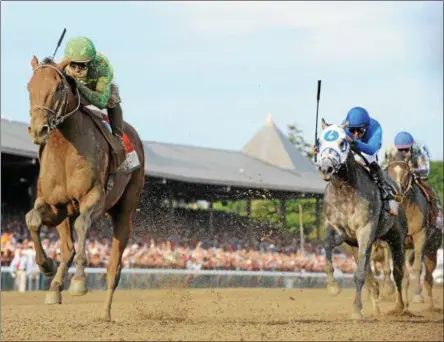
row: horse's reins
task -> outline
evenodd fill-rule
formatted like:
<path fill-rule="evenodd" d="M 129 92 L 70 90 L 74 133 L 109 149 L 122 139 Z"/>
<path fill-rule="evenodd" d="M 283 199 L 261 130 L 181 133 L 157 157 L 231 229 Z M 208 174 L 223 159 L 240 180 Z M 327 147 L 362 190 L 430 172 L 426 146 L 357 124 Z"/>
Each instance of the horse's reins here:
<path fill-rule="evenodd" d="M 68 103 L 68 93 L 69 85 L 64 74 L 57 68 L 51 65 L 47 64 L 41 64 L 34 70 L 34 74 L 37 69 L 47 67 L 52 68 L 58 72 L 62 79 L 63 88 L 61 91 L 63 101 L 60 102 L 56 110 L 43 106 L 33 106 L 30 111 L 31 113 L 37 110 L 45 110 L 50 113 L 54 114 L 54 118 L 47 122 L 47 125 L 49 129 L 49 133 L 62 123 L 69 117 L 77 111 L 80 107 L 81 102 L 78 88 L 76 88 L 77 96 L 77 104 L 76 108 L 72 111 L 68 113 L 63 114 L 66 110 Z"/>

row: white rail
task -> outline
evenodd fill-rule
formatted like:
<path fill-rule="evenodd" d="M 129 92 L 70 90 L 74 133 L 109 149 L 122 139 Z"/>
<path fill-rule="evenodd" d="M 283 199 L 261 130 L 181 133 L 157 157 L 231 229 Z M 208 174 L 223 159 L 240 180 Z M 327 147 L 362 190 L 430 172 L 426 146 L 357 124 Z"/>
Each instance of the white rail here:
<path fill-rule="evenodd" d="M 268 271 L 249 271 L 227 270 L 200 270 L 178 269 L 159 269 L 155 268 L 151 269 L 145 268 L 123 268 L 121 272 L 128 274 L 163 274 L 208 275 L 216 275 L 249 276 L 277 277 L 280 276 L 285 277 L 308 278 L 326 278 L 326 273 L 304 272 L 290 272 Z M 106 273 L 106 268 L 85 268 L 85 274 L 101 274 Z M 335 271 L 335 278 L 353 278 L 353 274 L 349 274 Z M 11 273 L 10 266 L 6 267 L 1 267 L 1 273 L 6 272 Z M 68 271 L 70 273 L 75 273 L 75 267 L 71 267 Z"/>

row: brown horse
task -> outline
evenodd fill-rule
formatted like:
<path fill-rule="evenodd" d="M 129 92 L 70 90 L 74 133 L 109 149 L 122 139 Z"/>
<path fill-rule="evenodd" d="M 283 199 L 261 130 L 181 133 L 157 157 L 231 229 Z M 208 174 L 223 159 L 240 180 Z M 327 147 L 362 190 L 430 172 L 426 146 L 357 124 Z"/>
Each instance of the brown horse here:
<path fill-rule="evenodd" d="M 422 264 L 424 261 L 425 267 L 425 280 L 424 285 L 427 291 L 429 302 L 429 308 L 433 310 L 434 306 L 432 295 L 433 279 L 432 274 L 436 267 L 437 261 L 437 251 L 441 245 L 442 235 L 441 230 L 435 228 L 431 222 L 430 215 L 431 205 L 424 193 L 418 185 L 415 177 L 411 172 L 407 161 L 402 154 L 397 154 L 394 161 L 388 164 L 387 173 L 397 182 L 402 192 L 404 199 L 403 205 L 406 212 L 408 223 L 408 229 L 406 245 L 406 265 L 404 275 L 404 282 L 403 287 L 406 306 L 408 305 L 409 271 L 407 273 L 407 264 L 411 264 L 413 258 L 412 272 L 415 275 L 416 287 L 415 295 L 413 299 L 413 303 L 420 303 L 424 302 L 421 283 Z M 414 253 L 410 253 L 413 247 Z"/>
<path fill-rule="evenodd" d="M 137 208 L 140 195 L 144 185 L 144 154 L 142 142 L 134 128 L 125 122 L 124 129 L 132 142 L 139 158 L 141 167 L 135 169 L 132 173 L 116 175 L 113 188 L 106 194 L 106 188 L 112 161 L 110 146 L 90 116 L 82 112 L 79 93 L 74 80 L 62 72 L 68 61 L 57 64 L 46 58 L 40 65 L 35 55 L 31 62 L 33 74 L 28 84 L 28 89 L 30 96 L 30 126 L 28 130 L 34 143 L 40 145 L 40 170 L 38 178 L 37 198 L 32 209 L 26 215 L 26 221 L 36 248 L 36 262 L 43 274 L 53 278 L 45 302 L 49 304 L 61 303 L 64 277 L 66 271 L 74 260 L 77 268 L 70 284 L 70 293 L 74 295 L 84 295 L 87 291 L 85 271 L 87 260 L 85 249 L 85 239 L 90 226 L 107 212 L 111 216 L 113 225 L 113 236 L 112 249 L 107 271 L 107 291 L 103 319 L 111 320 L 111 305 L 114 292 L 119 283 L 121 268 L 121 258 L 132 231 L 132 218 Z M 42 225 L 56 226 L 61 240 L 61 262 L 58 268 L 53 260 L 48 258 L 42 247 L 39 231 Z M 78 246 L 77 255 L 74 249 L 71 226 L 77 231 Z"/>
<path fill-rule="evenodd" d="M 377 268 L 376 263 L 381 263 L 383 267 L 383 289 L 380 293 L 380 299 L 386 298 L 390 296 L 394 293 L 395 289 L 395 285 L 391 278 L 391 268 L 390 264 L 391 256 L 391 252 L 389 246 L 385 241 L 381 240 L 376 240 L 372 246 L 372 250 L 370 262 L 373 267 L 375 276 L 379 276 L 380 272 Z"/>

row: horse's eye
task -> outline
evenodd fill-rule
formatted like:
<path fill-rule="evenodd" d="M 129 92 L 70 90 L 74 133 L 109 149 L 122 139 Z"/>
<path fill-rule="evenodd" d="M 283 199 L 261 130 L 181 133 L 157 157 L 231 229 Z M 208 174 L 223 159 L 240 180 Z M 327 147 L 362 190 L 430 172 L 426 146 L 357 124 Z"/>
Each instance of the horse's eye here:
<path fill-rule="evenodd" d="M 346 141 L 344 140 L 342 140 L 340 144 L 339 145 L 339 146 L 341 150 L 341 151 L 345 151 L 346 147 Z"/>

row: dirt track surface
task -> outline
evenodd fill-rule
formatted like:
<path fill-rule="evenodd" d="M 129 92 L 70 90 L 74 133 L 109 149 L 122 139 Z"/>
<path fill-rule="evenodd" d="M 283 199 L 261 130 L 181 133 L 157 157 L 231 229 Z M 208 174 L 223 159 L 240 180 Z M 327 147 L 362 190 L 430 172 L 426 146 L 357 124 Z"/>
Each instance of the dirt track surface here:
<path fill-rule="evenodd" d="M 103 304 L 105 293 L 100 291 L 91 292 L 82 297 L 73 297 L 63 292 L 63 304 L 50 306 L 43 304 L 45 292 L 24 293 L 6 292 L 1 294 L 2 302 L 1 324 L 2 340 L 162 340 L 319 340 L 388 340 L 393 341 L 404 340 L 443 341 L 443 312 L 428 312 L 425 304 L 411 304 L 409 309 L 416 317 L 395 317 L 386 315 L 394 303 L 381 302 L 381 316 L 375 317 L 372 313 L 372 307 L 364 290 L 364 320 L 359 322 L 350 320 L 351 309 L 354 295 L 352 290 L 344 290 L 336 297 L 331 297 L 325 289 L 204 289 L 200 290 L 171 289 L 167 290 L 116 291 L 112 314 L 112 323 L 98 320 Z M 443 287 L 438 287 L 434 290 L 436 306 L 443 309 Z"/>

